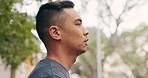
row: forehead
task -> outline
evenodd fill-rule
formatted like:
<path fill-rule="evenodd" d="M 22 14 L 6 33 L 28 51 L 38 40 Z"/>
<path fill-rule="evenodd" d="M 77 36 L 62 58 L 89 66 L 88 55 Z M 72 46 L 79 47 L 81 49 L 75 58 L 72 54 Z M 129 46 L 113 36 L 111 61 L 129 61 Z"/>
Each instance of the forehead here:
<path fill-rule="evenodd" d="M 76 10 L 72 8 L 65 8 L 64 11 L 65 12 L 67 16 L 65 18 L 68 20 L 72 20 L 70 21 L 74 20 L 73 21 L 81 18 L 80 17 L 80 16 Z"/>

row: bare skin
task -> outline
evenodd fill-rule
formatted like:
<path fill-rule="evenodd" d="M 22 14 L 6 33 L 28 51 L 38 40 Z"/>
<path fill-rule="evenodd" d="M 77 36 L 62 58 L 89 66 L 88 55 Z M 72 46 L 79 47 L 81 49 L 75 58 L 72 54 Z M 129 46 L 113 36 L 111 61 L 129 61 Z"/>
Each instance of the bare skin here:
<path fill-rule="evenodd" d="M 82 20 L 77 12 L 72 8 L 67 8 L 63 10 L 67 13 L 66 14 L 64 24 L 64 26 L 65 27 L 61 28 L 58 26 L 51 26 L 48 31 L 51 37 L 51 39 L 49 43 L 50 43 L 47 47 L 46 45 L 47 51 L 47 57 L 56 61 L 63 65 L 68 71 L 72 66 L 73 64 L 76 60 L 77 56 L 78 56 L 86 51 L 87 47 L 88 35 L 89 34 L 88 30 L 86 30 L 82 24 Z"/>

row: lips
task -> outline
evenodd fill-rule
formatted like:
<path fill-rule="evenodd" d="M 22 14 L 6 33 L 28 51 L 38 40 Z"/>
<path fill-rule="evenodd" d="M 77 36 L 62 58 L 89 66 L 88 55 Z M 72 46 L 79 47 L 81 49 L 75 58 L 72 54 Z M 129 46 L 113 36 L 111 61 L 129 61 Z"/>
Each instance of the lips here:
<path fill-rule="evenodd" d="M 87 46 L 87 43 L 89 39 L 87 39 L 84 41 L 86 46 Z"/>
<path fill-rule="evenodd" d="M 86 42 L 90 39 L 87 39 L 83 42 Z"/>

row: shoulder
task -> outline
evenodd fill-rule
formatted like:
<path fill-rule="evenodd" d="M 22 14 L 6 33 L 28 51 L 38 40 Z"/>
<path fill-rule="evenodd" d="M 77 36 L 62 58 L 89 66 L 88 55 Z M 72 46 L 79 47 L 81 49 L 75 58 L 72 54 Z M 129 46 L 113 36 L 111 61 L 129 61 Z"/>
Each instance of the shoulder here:
<path fill-rule="evenodd" d="M 28 78 L 69 78 L 67 75 L 69 74 L 64 70 L 63 69 L 61 65 L 60 65 L 56 62 L 50 59 L 44 59 L 40 61 L 36 66 L 31 73 Z"/>
<path fill-rule="evenodd" d="M 27 77 L 29 78 L 63 78 L 59 76 L 52 74 L 54 75 L 47 75 L 43 74 L 45 75 L 37 74 L 32 74 Z"/>
<path fill-rule="evenodd" d="M 35 68 L 30 75 L 29 74 L 28 78 L 66 78 L 62 76 L 61 77 L 61 72 L 56 70 L 52 70 L 51 68 L 45 67 L 41 67 L 43 68 L 39 68 L 35 70 Z"/>
<path fill-rule="evenodd" d="M 40 61 L 33 70 L 30 74 L 28 78 L 53 78 L 52 75 L 52 71 L 51 67 L 50 62 L 45 59 L 44 59 Z"/>

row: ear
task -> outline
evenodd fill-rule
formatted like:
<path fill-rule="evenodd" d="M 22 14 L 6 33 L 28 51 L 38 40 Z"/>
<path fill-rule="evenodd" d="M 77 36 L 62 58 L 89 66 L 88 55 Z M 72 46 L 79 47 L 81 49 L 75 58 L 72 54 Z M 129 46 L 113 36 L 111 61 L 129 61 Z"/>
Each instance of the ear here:
<path fill-rule="evenodd" d="M 51 38 L 55 39 L 56 40 L 60 40 L 61 38 L 61 34 L 59 30 L 59 27 L 57 26 L 51 26 L 48 30 L 49 35 L 50 33 Z"/>

